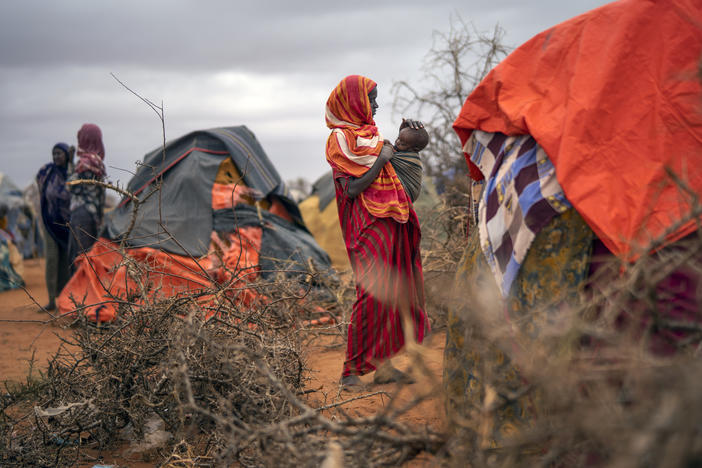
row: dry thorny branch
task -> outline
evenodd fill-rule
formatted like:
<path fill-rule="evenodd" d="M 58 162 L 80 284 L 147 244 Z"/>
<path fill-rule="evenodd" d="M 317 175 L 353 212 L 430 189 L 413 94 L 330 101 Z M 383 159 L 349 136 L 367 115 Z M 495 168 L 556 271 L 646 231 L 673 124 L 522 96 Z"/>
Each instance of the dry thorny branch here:
<path fill-rule="evenodd" d="M 141 283 L 132 297 L 112 298 L 119 306 L 119 320 L 106 328 L 80 325 L 40 376 L 29 376 L 25 384 L 7 385 L 0 407 L 0 450 L 3 466 L 55 466 L 93 459 L 116 447 L 131 446 L 142 456 L 169 466 L 218 466 L 232 462 L 247 466 L 318 466 L 326 458 L 342 460 L 345 466 L 398 465 L 424 452 L 438 455 L 434 460 L 457 466 L 532 466 L 606 464 L 618 466 L 692 466 L 702 455 L 699 346 L 702 324 L 686 320 L 671 321 L 665 310 L 667 291 L 658 287 L 668 273 L 682 266 L 702 274 L 702 239 L 696 234 L 672 248 L 661 249 L 624 269 L 614 262 L 606 281 L 595 280 L 581 300 L 554 308 L 558 297 L 549 306 L 560 318 L 544 327 L 536 340 L 517 323 L 505 324 L 503 310 L 481 283 L 461 290 L 441 304 L 463 312 L 469 349 L 484 359 L 466 371 L 480 372 L 484 389 L 477 400 L 451 413 L 452 434 L 443 434 L 404 423 L 402 415 L 426 399 L 438 396 L 437 388 L 428 388 L 402 403 L 398 393 L 372 415 L 359 418 L 344 411 L 346 404 L 369 395 L 328 399 L 309 399 L 304 349 L 321 336 L 332 333 L 340 344 L 351 298 L 349 283 L 311 270 L 300 279 L 275 274 L 269 281 L 246 282 L 247 271 L 233 272 L 228 284 L 165 298 L 151 280 L 150 266 L 135 263 L 130 270 L 134 280 Z M 426 272 L 454 273 L 465 245 L 462 219 L 455 220 L 455 208 L 437 209 L 437 221 L 424 233 L 431 242 L 425 252 Z M 496 415 L 528 399 L 537 409 L 498 447 L 490 442 Z M 673 329 L 685 334 L 673 355 L 661 356 L 650 352 L 650 337 L 659 329 Z M 255 289 L 269 298 L 245 306 L 235 298 L 246 289 Z M 318 318 L 320 303 L 336 321 L 321 327 L 310 327 L 305 320 Z M 524 380 L 517 385 L 504 379 L 505 366 L 514 365 Z M 700 219 L 702 208 L 695 199 L 689 219 Z M 502 364 L 489 359 L 490 355 L 502 356 Z M 622 315 L 627 314 L 629 326 L 622 326 Z"/>
<path fill-rule="evenodd" d="M 475 26 L 465 22 L 459 15 L 452 19 L 448 32 L 435 31 L 432 45 L 423 62 L 423 87 L 419 88 L 405 81 L 396 82 L 393 86 L 393 110 L 403 115 L 410 114 L 418 116 L 423 120 L 430 136 L 430 143 L 422 152 L 426 175 L 432 177 L 440 191 L 457 188 L 444 196 L 451 205 L 461 206 L 462 198 L 454 199 L 450 195 L 469 192 L 467 184 L 466 169 L 460 142 L 452 127 L 455 120 L 468 95 L 482 79 L 511 49 L 503 44 L 505 31 L 497 24 L 491 32 L 478 31 Z"/>
<path fill-rule="evenodd" d="M 672 320 L 665 312 L 667 290 L 658 287 L 670 271 L 683 267 L 702 275 L 702 239 L 698 234 L 627 266 L 612 262 L 606 281 L 595 281 L 575 302 L 563 304 L 556 298 L 544 307 L 559 318 L 540 329 L 538 340 L 516 323 L 505 323 L 503 305 L 478 280 L 446 297 L 446 284 L 456 271 L 465 247 L 465 203 L 444 203 L 433 220 L 424 224 L 424 260 L 429 311 L 435 323 L 445 320 L 443 312 L 452 307 L 463 322 L 467 355 L 481 357 L 463 371 L 480 376 L 478 398 L 450 410 L 450 435 L 405 423 L 402 416 L 425 400 L 439 396 L 438 388 L 430 385 L 403 401 L 398 396 L 409 388 L 397 388 L 394 395 L 371 416 L 354 416 L 344 411 L 349 403 L 374 394 L 310 400 L 305 352 L 311 342 L 330 334 L 341 344 L 353 292 L 351 283 L 310 269 L 300 276 L 272 275 L 270 280 L 248 281 L 250 271 L 231 271 L 226 283 L 168 297 L 161 293 L 150 266 L 130 260 L 124 243 L 118 247 L 137 287 L 130 297 L 107 297 L 118 306 L 118 320 L 104 328 L 82 322 L 52 360 L 45 373 L 30 373 L 25 383 L 7 384 L 0 400 L 0 463 L 4 466 L 64 466 L 97 459 L 107 451 L 127 446 L 140 455 L 167 467 L 224 466 L 320 466 L 397 466 L 425 451 L 438 456 L 434 460 L 455 466 L 568 466 L 603 464 L 618 466 L 699 466 L 702 455 L 702 416 L 699 348 L 702 324 L 688 320 Z M 496 417 L 528 400 L 523 419 L 497 446 L 492 440 Z M 650 352 L 651 338 L 661 329 L 675 330 L 685 338 L 674 343 L 675 353 L 663 356 Z M 702 210 L 696 193 L 689 194 L 693 208 L 688 220 L 699 220 Z M 319 318 L 319 305 L 334 321 L 314 328 L 308 322 Z M 238 300 L 245 290 L 253 290 L 266 299 L 247 303 Z M 412 348 L 415 369 L 424 370 L 421 348 Z M 512 367 L 519 370 L 517 385 L 503 377 Z M 651 247 L 658 247 L 663 239 L 653 239 Z M 673 178 L 685 193 L 684 181 Z"/>
<path fill-rule="evenodd" d="M 602 265 L 576 299 L 553 298 L 539 310 L 531 310 L 521 319 L 513 314 L 511 321 L 504 318 L 508 314 L 478 276 L 473 277 L 454 306 L 464 331 L 465 347 L 444 363 L 449 369 L 449 385 L 456 382 L 456 362 L 470 375 L 463 399 L 453 394 L 449 416 L 455 431 L 447 449 L 453 466 L 462 466 L 461 460 L 470 460 L 473 466 L 607 466 L 630 467 L 659 466 L 699 466 L 702 461 L 702 407 L 699 396 L 702 390 L 700 354 L 702 338 L 699 303 L 687 296 L 685 280 L 677 272 L 683 271 L 702 278 L 702 235 L 699 227 L 702 211 L 698 196 L 686 189 L 683 179 L 673 177 L 683 197 L 692 207 L 689 214 L 662 236 L 651 240 L 638 261 L 625 265 L 609 256 L 600 260 Z M 660 248 L 667 234 L 690 222 L 696 223 L 697 231 L 669 247 Z M 539 315 L 546 320 L 533 320 Z"/>
<path fill-rule="evenodd" d="M 137 286 L 124 297 L 113 296 L 108 285 L 99 279 L 106 298 L 118 307 L 118 319 L 107 326 L 77 320 L 72 339 L 66 340 L 43 374 L 29 376 L 25 385 L 7 383 L 0 408 L 0 456 L 3 466 L 47 466 L 68 465 L 100 456 L 103 452 L 125 444 L 152 449 L 152 457 L 168 466 L 216 466 L 235 461 L 247 466 L 303 464 L 316 467 L 324 456 L 328 439 L 333 438 L 343 448 L 348 466 L 366 466 L 384 462 L 400 462 L 427 448 L 437 449 L 441 440 L 438 435 L 411 429 L 397 422 L 395 417 L 407 409 L 390 405 L 376 417 L 355 419 L 344 415 L 342 407 L 360 396 L 313 408 L 302 400 L 306 371 L 301 343 L 325 333 L 321 328 L 305 327 L 324 310 L 333 319 L 324 329 L 340 338 L 346 321 L 338 308 L 348 306 L 350 284 L 311 270 L 301 279 L 279 274 L 269 281 L 248 281 L 249 270 L 230 271 L 226 283 L 209 282 L 212 287 L 168 297 L 161 293 L 151 266 L 134 261 L 127 247 L 140 205 L 146 200 L 105 182 L 85 180 L 76 183 L 97 184 L 119 193 L 133 204 L 133 218 L 117 249 L 131 281 Z M 148 104 L 160 119 L 165 136 L 163 108 L 140 96 L 114 77 L 121 85 Z M 246 291 L 255 291 L 263 300 L 248 302 L 238 299 Z M 76 317 L 89 305 L 74 297 Z M 159 179 L 146 198 L 161 192 Z M 201 267 L 202 280 L 210 280 L 207 270 Z M 164 236 L 172 237 L 161 223 Z"/>
<path fill-rule="evenodd" d="M 301 342 L 311 336 L 304 330 L 301 300 L 319 304 L 330 295 L 317 296 L 297 279 L 280 277 L 265 283 L 253 283 L 246 286 L 267 292 L 268 299 L 244 308 L 229 296 L 218 295 L 215 289 L 163 298 L 149 281 L 150 270 L 147 265 L 136 265 L 133 279 L 141 283 L 136 297 L 114 298 L 119 308 L 118 321 L 103 329 L 87 324 L 74 328 L 74 337 L 66 341 L 41 378 L 16 389 L 9 388 L 3 399 L 0 438 L 3 465 L 66 466 L 122 444 L 145 444 L 157 434 L 166 435 L 151 456 L 175 466 L 217 466 L 235 461 L 245 466 L 299 465 L 316 466 L 323 459 L 329 438 L 341 444 L 348 466 L 370 466 L 382 463 L 398 463 L 426 449 L 436 451 L 443 440 L 438 434 L 408 427 L 397 421 L 397 416 L 407 410 L 389 405 L 375 416 L 366 418 L 328 417 L 329 411 L 343 408 L 343 402 L 332 403 L 324 408 L 313 408 L 303 400 L 306 371 Z M 218 303 L 203 305 L 202 297 L 216 297 Z M 149 301 L 137 296 L 147 293 Z"/>
<path fill-rule="evenodd" d="M 3 466 L 45 466 L 68 465 L 101 457 L 105 452 L 129 445 L 143 457 L 163 462 L 165 466 L 216 466 L 236 462 L 244 466 L 317 466 L 325 457 L 331 440 L 347 466 L 397 465 L 424 451 L 437 453 L 445 438 L 428 428 L 408 426 L 400 421 L 404 413 L 437 393 L 436 384 L 402 405 L 393 398 L 373 416 L 355 418 L 343 412 L 346 404 L 375 394 L 307 401 L 304 385 L 308 378 L 303 349 L 322 335 L 333 334 L 342 345 L 353 293 L 352 282 L 315 270 L 312 265 L 298 266 L 308 272 L 292 277 L 282 270 L 252 282 L 246 269 L 230 271 L 226 283 L 211 282 L 211 287 L 166 297 L 160 290 L 157 271 L 131 258 L 125 241 L 116 247 L 135 286 L 126 297 L 113 296 L 107 283 L 102 285 L 107 300 L 118 306 L 117 320 L 106 326 L 79 319 L 86 304 L 74 297 L 76 317 L 73 337 L 66 340 L 43 374 L 29 379 L 26 385 L 7 386 L 0 407 L 0 453 Z M 255 291 L 261 300 L 240 301 L 245 291 Z M 434 253 L 451 243 L 442 232 Z M 320 311 L 332 321 L 320 321 Z M 211 279 L 202 267 L 203 280 Z M 309 326 L 316 321 L 326 326 Z"/>

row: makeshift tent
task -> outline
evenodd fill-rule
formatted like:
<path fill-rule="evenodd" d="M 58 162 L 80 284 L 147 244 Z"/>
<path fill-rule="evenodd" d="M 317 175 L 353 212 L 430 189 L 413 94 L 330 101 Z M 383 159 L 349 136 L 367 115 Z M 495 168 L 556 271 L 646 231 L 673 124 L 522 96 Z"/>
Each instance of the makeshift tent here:
<path fill-rule="evenodd" d="M 463 307 L 449 313 L 444 368 L 448 411 L 464 417 L 484 401 L 487 384 L 504 383 L 517 397 L 492 414 L 481 437 L 486 445 L 499 450 L 508 435 L 510 442 L 527 438 L 514 437 L 540 407 L 526 387 L 529 376 L 521 376 L 515 367 L 531 358 L 520 353 L 546 348 L 529 346 L 532 339 L 553 342 L 556 330 L 568 332 L 576 350 L 578 327 L 568 328 L 569 321 L 561 319 L 575 310 L 588 274 L 607 263 L 582 218 L 613 254 L 631 260 L 656 238 L 672 243 L 698 228 L 699 219 L 694 219 L 702 189 L 702 81 L 700 63 L 702 56 L 702 2 L 687 0 L 619 0 L 550 28 L 519 47 L 488 74 L 467 99 L 453 125 L 466 152 L 475 130 L 503 136 L 531 135 L 548 156 L 535 164 L 525 155 L 537 153 L 533 145 L 523 152 L 509 138 L 489 138 L 486 151 L 476 150 L 473 161 L 479 164 L 499 153 L 491 174 L 485 174 L 466 156 L 474 180 L 487 179 L 497 197 L 481 197 L 481 205 L 494 216 L 501 205 L 516 204 L 522 200 L 495 182 L 503 156 L 516 156 L 502 180 L 513 181 L 522 193 L 542 194 L 537 176 L 552 162 L 559 185 L 581 218 L 571 209 L 554 217 L 536 238 L 516 281 L 523 280 L 523 286 L 512 290 L 503 308 L 504 318 L 524 346 L 512 346 L 511 352 L 496 352 L 466 338 L 470 333 L 468 317 L 484 314 L 477 301 L 463 300 Z M 648 293 L 634 301 L 607 289 L 607 300 L 587 304 L 592 317 L 597 306 L 613 307 L 599 318 L 611 321 L 613 310 L 627 312 L 617 318 L 636 317 L 637 300 L 656 310 L 655 326 L 645 333 L 647 345 L 664 341 L 669 348 L 676 338 L 697 344 L 684 335 L 699 326 L 699 276 L 696 270 L 675 264 L 636 284 Z M 480 295 L 489 290 L 491 281 L 483 275 L 491 258 L 478 254 L 486 243 L 482 232 L 470 238 L 458 276 L 458 282 L 480 285 Z M 596 347 L 584 346 L 586 353 L 595 348 L 604 356 L 611 340 L 595 339 Z M 505 233 L 506 244 L 511 251 L 510 225 L 503 221 L 492 233 Z M 534 218 L 550 213 L 544 208 Z M 688 265 L 697 260 L 692 251 Z M 558 307 L 562 299 L 570 307 Z M 487 225 L 485 215 L 478 222 Z"/>
<path fill-rule="evenodd" d="M 702 192 L 702 77 L 699 70 L 702 53 L 702 2 L 689 0 L 621 0 L 591 11 L 546 30 L 518 48 L 489 73 L 468 98 L 454 124 L 455 129 L 464 145 L 474 129 L 511 135 L 530 134 L 546 152 L 556 169 L 557 178 L 566 196 L 587 223 L 612 252 L 623 258 L 632 258 L 653 239 L 665 237 L 670 243 L 697 229 L 697 219 L 684 221 Z"/>
<path fill-rule="evenodd" d="M 300 203 L 300 211 L 307 227 L 321 247 L 327 252 L 331 259 L 333 267 L 338 271 L 350 270 L 350 265 L 340 226 L 335 198 L 335 191 L 332 173 L 330 170 L 313 183 L 311 195 Z M 431 214 L 439 203 L 439 199 L 435 191 L 434 186 L 430 179 L 424 177 L 422 183 L 422 189 L 418 198 L 413 205 L 421 225 L 424 219 L 429 219 Z"/>
<path fill-rule="evenodd" d="M 137 209 L 128 195 L 106 217 L 102 236 L 91 250 L 77 259 L 77 270 L 57 300 L 61 313 L 74 310 L 74 302 L 89 305 L 84 309 L 87 318 L 98 321 L 112 321 L 116 315 L 116 307 L 110 297 L 126 297 L 138 290 L 134 274 L 126 268 L 130 260 L 148 265 L 148 278 L 142 278 L 157 295 L 169 296 L 209 287 L 213 281 L 224 282 L 236 280 L 237 284 L 284 273 L 290 275 L 307 270 L 311 262 L 320 271 L 330 267 L 330 259 L 305 228 L 297 205 L 253 133 L 244 126 L 196 131 L 170 142 L 146 155 L 137 172 L 127 186 L 127 191 L 139 200 Z M 127 247 L 128 259 L 124 259 L 117 247 L 122 243 Z"/>
<path fill-rule="evenodd" d="M 313 183 L 311 195 L 300 203 L 300 209 L 305 223 L 312 234 L 321 247 L 325 250 L 331 259 L 333 267 L 338 271 L 350 271 L 350 265 L 340 226 L 336 201 L 334 184 L 331 170 Z"/>
<path fill-rule="evenodd" d="M 22 276 L 23 272 L 22 257 L 12 241 L 10 234 L 0 228 L 0 292 L 21 287 L 24 283 Z"/>
<path fill-rule="evenodd" d="M 25 214 L 30 213 L 32 219 L 31 223 L 25 223 L 30 226 L 26 235 L 22 253 L 24 258 L 32 258 L 43 257 L 45 254 L 45 246 L 43 238 L 43 234 L 38 188 L 34 180 L 22 190 L 23 199 L 28 209 L 22 210 Z"/>
<path fill-rule="evenodd" d="M 0 227 L 11 234 L 12 241 L 24 258 L 34 258 L 43 254 L 43 244 L 37 218 L 30 202 L 25 199 L 23 191 L 5 174 L 0 173 L 0 217 L 3 223 Z"/>

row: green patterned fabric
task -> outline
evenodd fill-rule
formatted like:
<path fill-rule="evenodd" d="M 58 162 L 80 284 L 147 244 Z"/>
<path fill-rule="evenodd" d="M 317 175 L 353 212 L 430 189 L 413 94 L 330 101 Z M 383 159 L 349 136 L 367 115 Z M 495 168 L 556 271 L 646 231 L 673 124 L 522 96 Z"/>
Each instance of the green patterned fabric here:
<path fill-rule="evenodd" d="M 447 398 L 447 413 L 454 424 L 460 419 L 476 422 L 485 403 L 488 386 L 501 392 L 519 393 L 527 384 L 510 358 L 522 349 L 514 339 L 510 343 L 492 341 L 480 314 L 497 314 L 491 319 L 519 329 L 521 337 L 537 341 L 544 326 L 557 324 L 564 304 L 576 302 L 587 276 L 592 243 L 595 236 L 575 210 L 571 209 L 553 219 L 537 234 L 513 285 L 506 303 L 499 302 L 499 292 L 493 276 L 480 249 L 477 228 L 473 232 L 456 276 L 456 289 L 462 296 L 459 305 L 449 312 L 447 338 L 444 354 L 444 382 Z M 527 425 L 538 411 L 538 395 L 530 391 L 510 404 L 498 404 L 490 421 L 480 421 L 481 447 L 499 448 L 507 437 Z M 493 298 L 492 307 L 484 307 L 491 302 L 485 298 Z"/>
<path fill-rule="evenodd" d="M 8 241 L 0 237 L 0 291 L 4 291 L 17 288 L 24 286 L 24 282 L 22 278 L 15 270 L 12 265 L 10 255 L 10 250 L 8 245 Z"/>
<path fill-rule="evenodd" d="M 390 161 L 407 194 L 414 203 L 419 197 L 422 186 L 422 181 L 423 165 L 418 152 L 404 151 L 396 151 Z"/>

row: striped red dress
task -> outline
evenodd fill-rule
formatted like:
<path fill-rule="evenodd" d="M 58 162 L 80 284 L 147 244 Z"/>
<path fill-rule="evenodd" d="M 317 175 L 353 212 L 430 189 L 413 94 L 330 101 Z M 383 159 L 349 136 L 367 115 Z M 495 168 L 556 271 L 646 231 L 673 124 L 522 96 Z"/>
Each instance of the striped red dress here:
<path fill-rule="evenodd" d="M 424 310 L 424 296 L 423 277 L 419 244 L 421 235 L 417 217 L 410 204 L 410 219 L 405 223 L 400 223 L 389 217 L 379 218 L 370 214 L 361 201 L 360 197 L 348 198 L 345 190 L 350 176 L 334 169 L 337 205 L 344 240 L 355 276 L 357 297 L 354 303 L 348 331 L 347 349 L 342 376 L 361 375 L 374 371 L 378 364 L 399 352 L 405 342 L 403 332 L 401 311 L 406 309 L 414 328 L 414 334 L 416 341 L 421 343 L 430 330 L 429 321 Z"/>

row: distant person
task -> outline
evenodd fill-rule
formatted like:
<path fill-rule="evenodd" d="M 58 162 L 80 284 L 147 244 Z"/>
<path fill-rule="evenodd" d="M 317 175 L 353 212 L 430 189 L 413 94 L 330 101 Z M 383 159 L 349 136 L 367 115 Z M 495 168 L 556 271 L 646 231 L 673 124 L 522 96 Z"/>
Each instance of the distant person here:
<path fill-rule="evenodd" d="M 14 244 L 12 234 L 5 230 L 7 226 L 7 214 L 9 210 L 6 205 L 0 203 L 0 292 L 20 287 L 25 284 L 22 277 L 23 271 L 23 260 L 21 255 Z"/>
<path fill-rule="evenodd" d="M 69 167 L 70 155 L 69 146 L 65 143 L 56 143 L 52 150 L 53 161 L 43 166 L 36 175 L 36 181 L 39 192 L 41 216 L 44 236 L 45 250 L 45 277 L 48 296 L 48 302 L 44 309 L 53 311 L 56 307 L 55 300 L 71 276 L 68 254 L 69 233 L 68 226 L 70 214 L 70 194 L 66 185 Z"/>
<path fill-rule="evenodd" d="M 326 158 L 333 171 L 340 224 L 356 283 L 356 300 L 353 305 L 348 331 L 347 350 L 340 383 L 345 390 L 360 389 L 363 385 L 359 376 L 375 371 L 374 383 L 411 382 L 411 377 L 392 366 L 390 358 L 399 352 L 405 343 L 403 323 L 412 325 L 412 329 L 406 332 L 420 343 L 429 331 L 429 321 L 424 309 L 424 286 L 419 245 L 421 237 L 419 223 L 411 203 L 390 161 L 393 156 L 393 146 L 384 142 L 373 119 L 378 106 L 376 83 L 365 77 L 354 75 L 344 78 L 331 93 L 326 103 L 326 124 L 331 131 L 326 148 Z M 421 122 L 407 120 L 402 125 L 418 128 L 424 127 Z"/>
<path fill-rule="evenodd" d="M 69 259 L 72 271 L 75 271 L 74 261 L 78 255 L 90 249 L 96 240 L 102 220 L 105 201 L 105 189 L 97 184 L 72 184 L 69 189 L 71 194 L 70 209 L 70 218 Z M 69 182 L 81 179 L 103 181 L 106 174 L 104 163 L 105 152 L 100 128 L 94 124 L 84 124 L 77 133 L 78 146 L 76 152 L 78 157 L 73 174 L 69 178 Z"/>
<path fill-rule="evenodd" d="M 393 147 L 394 153 L 390 161 L 407 194 L 413 203 L 417 200 L 421 192 L 423 167 L 419 154 L 427 145 L 429 141 L 428 133 L 425 128 L 412 128 L 407 121 L 403 119 L 398 136 Z"/>

